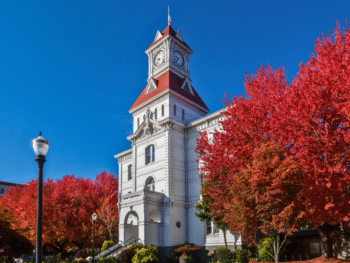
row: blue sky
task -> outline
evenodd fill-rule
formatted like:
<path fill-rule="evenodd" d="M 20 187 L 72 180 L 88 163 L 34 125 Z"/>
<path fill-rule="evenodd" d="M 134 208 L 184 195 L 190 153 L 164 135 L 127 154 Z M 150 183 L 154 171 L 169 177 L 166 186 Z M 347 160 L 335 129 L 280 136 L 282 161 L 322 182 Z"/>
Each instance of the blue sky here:
<path fill-rule="evenodd" d="M 88 1 L 46 1 L 17 1 L 1 1 L 0 8 L 0 180 L 23 184 L 37 177 L 37 166 L 31 140 L 37 137 L 40 130 L 50 144 L 44 169 L 44 178 L 60 179 L 67 174 L 94 179 L 97 174 L 104 170 L 118 174 L 118 165 L 114 155 L 130 148 L 131 144 L 125 137 L 132 133 L 132 119 L 128 110 L 146 85 L 148 66 L 147 56 L 144 52 L 154 39 L 157 30 L 162 31 L 167 25 L 167 8 L 170 4 L 173 29 L 181 31 L 185 41 L 194 50 L 190 62 L 192 84 L 212 112 L 223 108 L 222 99 L 226 90 L 230 97 L 234 94 L 244 96 L 243 80 L 246 73 L 253 74 L 260 65 L 270 63 L 274 68 L 285 67 L 289 81 L 297 71 L 300 62 L 306 62 L 314 47 L 314 40 L 328 30 L 332 32 L 337 20 L 344 26 L 350 14 L 350 1 L 188 1 Z"/>

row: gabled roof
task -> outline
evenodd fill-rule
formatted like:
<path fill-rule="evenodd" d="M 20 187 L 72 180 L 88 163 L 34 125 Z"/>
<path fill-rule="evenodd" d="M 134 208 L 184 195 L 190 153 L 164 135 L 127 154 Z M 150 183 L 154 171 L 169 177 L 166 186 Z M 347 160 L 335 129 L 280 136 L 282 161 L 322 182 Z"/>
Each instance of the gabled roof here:
<path fill-rule="evenodd" d="M 205 104 L 199 96 L 193 87 L 191 86 L 193 94 L 181 88 L 183 84 L 187 77 L 182 78 L 176 74 L 170 71 L 167 71 L 154 80 L 157 85 L 156 89 L 149 91 L 146 95 L 147 85 L 132 106 L 129 111 L 135 108 L 151 99 L 164 91 L 168 90 L 172 90 L 188 99 L 193 102 L 209 111 L 208 107 Z"/>
<path fill-rule="evenodd" d="M 162 34 L 162 37 L 161 37 L 157 40 L 152 43 L 146 50 L 146 51 L 148 50 L 157 43 L 161 41 L 165 37 L 168 35 L 170 35 L 179 41 L 183 44 L 188 48 L 190 49 L 190 47 L 184 42 L 181 34 L 180 31 L 176 32 L 174 30 L 171 25 L 168 25 L 163 31 L 161 34 Z M 156 37 L 157 39 L 158 32 L 159 32 L 158 30 Z M 178 39 L 177 34 L 179 34 L 179 38 Z"/>

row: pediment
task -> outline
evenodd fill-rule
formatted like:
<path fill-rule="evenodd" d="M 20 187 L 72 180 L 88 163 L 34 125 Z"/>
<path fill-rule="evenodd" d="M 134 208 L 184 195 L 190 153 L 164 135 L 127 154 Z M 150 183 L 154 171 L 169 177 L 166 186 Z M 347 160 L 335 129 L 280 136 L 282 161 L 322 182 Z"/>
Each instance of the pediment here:
<path fill-rule="evenodd" d="M 155 120 L 151 119 L 151 113 L 149 109 L 147 111 L 146 117 L 135 132 L 135 133 L 129 136 L 128 137 L 129 140 L 136 140 L 141 139 L 146 137 L 151 136 L 159 131 L 164 129 L 164 127 L 160 125 L 159 124 L 157 120 Z"/>
<path fill-rule="evenodd" d="M 146 120 L 144 120 L 144 121 L 137 131 L 134 134 L 134 138 L 135 140 L 142 139 L 147 137 L 151 137 L 153 134 L 158 132 L 159 131 L 164 129 L 163 127 L 159 125 L 157 121 L 150 121 L 150 125 L 148 126 L 145 124 Z"/>

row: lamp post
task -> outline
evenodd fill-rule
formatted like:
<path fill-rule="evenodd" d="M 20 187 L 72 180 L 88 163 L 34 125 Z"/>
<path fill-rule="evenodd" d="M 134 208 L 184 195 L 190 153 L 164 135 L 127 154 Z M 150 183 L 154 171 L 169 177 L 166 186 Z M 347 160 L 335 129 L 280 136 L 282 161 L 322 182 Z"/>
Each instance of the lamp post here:
<path fill-rule="evenodd" d="M 45 160 L 46 162 L 45 156 L 48 150 L 49 146 L 49 145 L 48 141 L 44 139 L 41 135 L 40 131 L 39 136 L 39 137 L 33 140 L 32 141 L 33 148 L 35 152 L 36 156 L 35 160 L 38 164 L 38 188 L 37 211 L 37 220 L 36 243 L 36 263 L 41 263 L 42 245 L 42 191 L 43 171 L 43 167 Z"/>
<path fill-rule="evenodd" d="M 92 250 L 93 254 L 92 255 L 92 263 L 94 263 L 94 255 L 95 257 L 94 252 L 94 245 L 95 229 L 95 222 L 97 218 L 97 214 L 95 212 L 92 216 L 93 224 L 93 235 Z"/>

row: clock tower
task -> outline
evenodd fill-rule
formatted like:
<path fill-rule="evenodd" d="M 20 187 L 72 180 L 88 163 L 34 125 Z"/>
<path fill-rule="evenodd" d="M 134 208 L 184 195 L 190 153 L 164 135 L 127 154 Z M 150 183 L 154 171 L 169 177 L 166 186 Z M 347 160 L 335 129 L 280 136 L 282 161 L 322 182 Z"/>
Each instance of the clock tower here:
<path fill-rule="evenodd" d="M 151 78 L 156 78 L 161 75 L 165 72 L 169 70 L 177 74 L 182 77 L 189 77 L 189 57 L 193 52 L 183 39 L 180 31 L 175 32 L 171 25 L 168 25 L 163 32 L 157 31 L 154 41 L 151 46 L 145 51 L 149 58 L 149 69 L 148 76 L 149 74 L 148 83 Z"/>
<path fill-rule="evenodd" d="M 220 244 L 224 245 L 224 238 L 210 221 L 204 223 L 197 217 L 195 205 L 200 198 L 201 178 L 198 172 L 197 155 L 194 150 L 196 146 L 196 139 L 199 135 L 199 131 L 211 132 L 219 127 L 220 111 L 207 115 L 209 110 L 194 88 L 191 83 L 189 67 L 189 58 L 193 51 L 186 43 L 180 32 L 173 29 L 169 15 L 169 24 L 162 32 L 157 31 L 154 41 L 145 51 L 149 62 L 147 83 L 129 110 L 133 117 L 133 133 L 126 138 L 131 142 L 131 148 L 114 156 L 119 161 L 119 239 L 124 245 L 133 242 L 142 242 L 145 246 L 153 244 L 159 247 L 161 254 L 168 255 L 173 247 L 188 242 L 214 249 Z M 227 234 L 228 244 L 235 247 L 239 242 L 234 235 Z"/>

